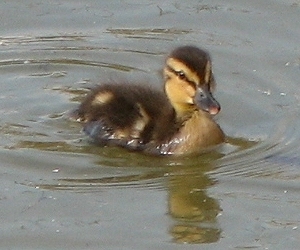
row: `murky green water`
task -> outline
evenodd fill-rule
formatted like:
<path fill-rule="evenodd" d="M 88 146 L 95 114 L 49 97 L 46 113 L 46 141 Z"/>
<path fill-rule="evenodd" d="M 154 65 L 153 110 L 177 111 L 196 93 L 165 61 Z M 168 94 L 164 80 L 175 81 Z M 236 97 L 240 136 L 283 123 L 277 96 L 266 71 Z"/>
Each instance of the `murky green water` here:
<path fill-rule="evenodd" d="M 165 1 L 161 3 L 153 1 L 47 1 L 14 1 L 0 2 L 0 72 L 1 76 L 0 111 L 0 188 L 1 221 L 0 238 L 1 249 L 200 249 L 298 249 L 300 242 L 300 196 L 299 115 L 300 37 L 300 1 Z M 89 142 L 81 132 L 81 125 L 67 118 L 68 112 L 76 107 L 90 88 L 102 82 L 123 81 L 145 82 L 161 86 L 160 72 L 165 56 L 173 47 L 185 44 L 194 44 L 211 51 L 217 83 L 216 99 L 222 104 L 222 111 L 216 120 L 230 138 L 229 143 L 217 151 L 194 157 L 152 157 L 114 148 L 99 148 Z"/>

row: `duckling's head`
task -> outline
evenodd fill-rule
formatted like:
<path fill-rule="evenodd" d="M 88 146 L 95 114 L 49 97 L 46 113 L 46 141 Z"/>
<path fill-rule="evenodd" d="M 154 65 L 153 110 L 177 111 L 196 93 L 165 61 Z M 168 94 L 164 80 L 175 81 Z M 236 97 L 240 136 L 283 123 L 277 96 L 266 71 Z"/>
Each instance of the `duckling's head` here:
<path fill-rule="evenodd" d="M 217 114 L 220 110 L 220 105 L 214 98 L 211 92 L 214 88 L 215 83 L 212 68 L 211 60 L 209 54 L 203 50 L 193 46 L 183 46 L 177 48 L 168 56 L 164 70 L 164 74 L 166 82 L 165 85 L 165 89 L 166 93 L 178 116 L 183 116 L 195 110 L 196 109 L 205 111 L 213 115 Z"/>

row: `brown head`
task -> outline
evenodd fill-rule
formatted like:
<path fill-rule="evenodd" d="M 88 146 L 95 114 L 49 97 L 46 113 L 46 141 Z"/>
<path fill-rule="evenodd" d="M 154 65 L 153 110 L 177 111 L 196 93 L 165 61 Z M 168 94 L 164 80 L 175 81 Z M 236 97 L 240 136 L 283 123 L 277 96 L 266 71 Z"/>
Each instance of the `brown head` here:
<path fill-rule="evenodd" d="M 217 114 L 220 110 L 220 105 L 214 98 L 211 93 L 214 88 L 215 84 L 210 56 L 206 51 L 193 46 L 182 46 L 172 51 L 166 61 L 166 64 L 164 70 L 164 74 L 166 82 L 165 85 L 165 91 L 178 116 L 184 116 L 197 109 L 205 111 L 213 115 Z"/>

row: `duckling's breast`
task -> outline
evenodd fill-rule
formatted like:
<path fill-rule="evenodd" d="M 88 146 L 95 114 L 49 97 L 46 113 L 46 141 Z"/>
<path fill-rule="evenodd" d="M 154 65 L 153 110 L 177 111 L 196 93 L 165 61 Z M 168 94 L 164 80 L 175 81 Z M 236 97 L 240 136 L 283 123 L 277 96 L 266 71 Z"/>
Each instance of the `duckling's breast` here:
<path fill-rule="evenodd" d="M 158 146 L 160 154 L 173 154 L 177 155 L 184 154 L 199 152 L 204 149 L 208 147 L 222 143 L 225 139 L 225 135 L 219 126 L 210 116 L 210 115 L 201 111 L 196 111 L 189 120 L 186 121 L 182 127 L 169 141 Z"/>

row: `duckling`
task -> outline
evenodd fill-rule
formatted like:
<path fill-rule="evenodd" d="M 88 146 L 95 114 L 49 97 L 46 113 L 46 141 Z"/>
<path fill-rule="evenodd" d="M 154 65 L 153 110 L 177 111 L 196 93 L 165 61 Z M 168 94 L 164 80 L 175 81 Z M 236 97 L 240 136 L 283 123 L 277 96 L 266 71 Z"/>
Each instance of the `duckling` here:
<path fill-rule="evenodd" d="M 221 129 L 211 117 L 220 112 L 220 106 L 213 96 L 212 91 L 215 87 L 215 83 L 210 56 L 205 50 L 192 46 L 181 46 L 172 51 L 166 60 L 163 72 L 165 83 L 163 92 L 149 86 L 125 83 L 103 84 L 93 89 L 87 96 L 76 111 L 76 118 L 84 123 L 83 130 L 93 141 L 102 146 L 120 146 L 133 150 L 155 155 L 179 155 L 199 152 L 208 147 L 224 142 L 225 136 Z"/>

